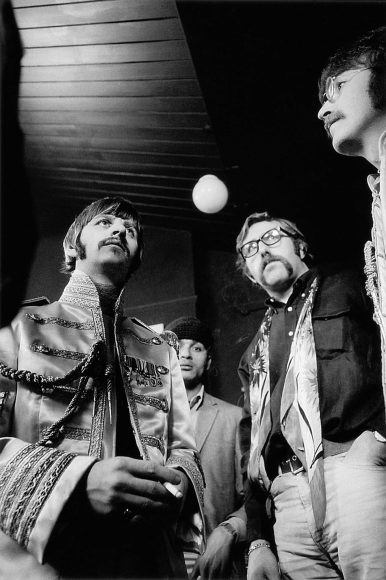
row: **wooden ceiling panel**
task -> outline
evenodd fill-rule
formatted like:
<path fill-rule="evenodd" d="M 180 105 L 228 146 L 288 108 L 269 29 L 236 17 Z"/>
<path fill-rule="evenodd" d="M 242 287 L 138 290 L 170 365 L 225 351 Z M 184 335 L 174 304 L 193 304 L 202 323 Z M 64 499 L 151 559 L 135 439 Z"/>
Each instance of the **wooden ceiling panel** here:
<path fill-rule="evenodd" d="M 146 19 L 155 19 L 177 17 L 175 6 L 168 0 L 124 0 L 96 1 L 85 0 L 76 2 L 72 0 L 59 0 L 55 2 L 51 0 L 13 0 L 14 7 L 23 9 L 18 12 L 18 23 L 21 28 L 37 28 L 55 26 L 78 26 L 82 24 L 90 24 L 112 22 L 122 22 Z"/>
<path fill-rule="evenodd" d="M 182 40 L 174 40 L 170 41 L 164 41 L 140 43 L 99 44 L 95 45 L 82 46 L 34 48 L 26 49 L 23 61 L 24 66 L 43 66 L 50 65 L 54 66 L 69 65 L 99 64 L 113 63 L 159 61 L 168 60 L 172 61 L 177 60 L 184 60 L 190 57 L 186 42 Z"/>
<path fill-rule="evenodd" d="M 184 113 L 189 110 L 190 114 L 195 113 L 203 113 L 205 112 L 201 96 L 193 97 L 162 97 L 154 96 L 146 97 L 142 96 L 138 97 L 88 97 L 21 97 L 19 100 L 19 111 L 117 111 L 129 113 L 133 112 Z"/>
<path fill-rule="evenodd" d="M 199 86 L 194 79 L 168 79 L 167 81 L 159 80 L 132 81 L 120 80 L 106 82 L 106 80 L 81 82 L 35 82 L 21 83 L 20 88 L 20 97 L 50 97 L 57 96 L 61 97 L 72 96 L 95 96 L 96 98 L 103 97 L 136 96 L 196 96 L 200 94 Z"/>
<path fill-rule="evenodd" d="M 48 82 L 89 81 L 102 80 L 109 81 L 116 80 L 175 79 L 191 79 L 195 78 L 194 69 L 191 60 L 181 60 L 165 61 L 159 60 L 155 62 L 133 62 L 100 64 L 67 65 L 55 66 L 26 66 L 25 61 L 22 70 L 22 82 Z"/>
<path fill-rule="evenodd" d="M 178 19 L 170 19 L 150 21 L 121 22 L 86 25 L 68 26 L 58 26 L 45 28 L 25 29 L 23 35 L 23 41 L 25 48 L 47 47 L 81 45 L 107 44 L 110 42 L 119 43 L 123 43 L 130 39 L 130 43 L 172 40 L 178 39 L 180 35 L 180 28 Z"/>
<path fill-rule="evenodd" d="M 109 194 L 127 195 L 140 207 L 145 216 L 166 219 L 168 227 L 188 227 L 208 218 L 194 208 L 191 197 L 192 188 L 199 177 L 207 173 L 221 173 L 223 168 L 207 111 L 174 0 L 97 0 L 93 1 L 15 0 L 13 4 L 24 47 L 20 85 L 19 116 L 26 143 L 26 157 L 33 193 L 39 204 L 45 208 L 71 204 L 78 208 L 80 202 Z"/>
<path fill-rule="evenodd" d="M 106 168 L 110 167 L 114 169 L 119 166 L 123 168 L 134 167 L 140 172 L 147 168 L 150 169 L 154 168 L 165 172 L 169 169 L 172 171 L 178 160 L 178 167 L 183 171 L 191 169 L 205 171 L 216 167 L 221 170 L 216 158 L 208 156 L 204 156 L 175 155 L 164 153 L 144 153 L 133 151 L 123 151 L 111 149 L 99 149 L 97 150 L 77 147 L 73 145 L 72 147 L 54 147 L 40 144 L 34 145 L 32 141 L 27 149 L 27 157 L 31 164 L 35 166 L 39 163 L 52 165 L 52 159 L 56 161 L 59 154 L 61 166 L 65 165 L 75 167 L 88 162 L 95 163 L 95 156 L 98 155 L 98 162 L 106 164 Z"/>
<path fill-rule="evenodd" d="M 79 138 L 62 136 L 58 137 L 52 136 L 46 136 L 43 141 L 40 136 L 26 135 L 27 150 L 30 144 L 41 144 L 43 153 L 47 146 L 58 147 L 65 146 L 70 149 L 73 148 L 90 149 L 96 152 L 100 150 L 106 150 L 135 152 L 164 154 L 171 154 L 178 160 L 181 155 L 188 155 L 194 158 L 200 158 L 203 156 L 213 159 L 213 168 L 217 160 L 221 164 L 216 155 L 217 151 L 216 145 L 212 142 L 194 142 L 170 141 L 165 141 L 137 139 L 130 134 L 126 139 L 104 139 L 93 136 L 88 136 L 80 135 Z"/>

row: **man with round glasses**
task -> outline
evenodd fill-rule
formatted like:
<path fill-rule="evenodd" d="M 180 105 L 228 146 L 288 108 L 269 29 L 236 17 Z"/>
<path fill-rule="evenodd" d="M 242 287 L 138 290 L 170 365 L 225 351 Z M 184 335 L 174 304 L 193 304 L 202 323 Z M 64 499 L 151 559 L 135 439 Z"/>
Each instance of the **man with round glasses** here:
<path fill-rule="evenodd" d="M 338 50 L 331 56 L 322 72 L 319 82 L 319 94 L 321 105 L 318 116 L 322 122 L 335 150 L 343 155 L 364 157 L 377 170 L 376 174 L 368 176 L 368 184 L 373 196 L 372 211 L 373 225 L 371 242 L 366 242 L 365 251 L 367 282 L 366 288 L 374 303 L 375 317 L 381 329 L 382 343 L 384 395 L 386 401 L 386 200 L 386 26 L 382 26 L 365 34 L 350 44 Z"/>
<path fill-rule="evenodd" d="M 361 276 L 354 272 L 311 266 L 312 259 L 304 236 L 293 222 L 265 213 L 253 213 L 246 220 L 236 241 L 237 263 L 243 274 L 268 293 L 266 313 L 257 333 L 240 361 L 239 372 L 245 394 L 245 400 L 240 432 L 243 471 L 245 475 L 248 546 L 247 556 L 248 580 L 306 580 L 332 578 L 383 580 L 386 576 L 386 475 L 382 462 L 386 460 L 386 447 L 382 442 L 385 435 L 385 416 L 382 387 L 379 335 Z"/>

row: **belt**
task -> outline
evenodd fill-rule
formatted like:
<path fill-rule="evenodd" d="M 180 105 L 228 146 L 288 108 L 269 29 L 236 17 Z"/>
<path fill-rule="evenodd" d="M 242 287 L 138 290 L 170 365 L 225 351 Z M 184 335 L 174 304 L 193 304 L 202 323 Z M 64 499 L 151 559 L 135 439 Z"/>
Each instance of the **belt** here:
<path fill-rule="evenodd" d="M 296 455 L 293 455 L 279 463 L 278 470 L 279 474 L 282 474 L 292 472 L 294 475 L 301 472 L 305 470 L 301 462 Z"/>

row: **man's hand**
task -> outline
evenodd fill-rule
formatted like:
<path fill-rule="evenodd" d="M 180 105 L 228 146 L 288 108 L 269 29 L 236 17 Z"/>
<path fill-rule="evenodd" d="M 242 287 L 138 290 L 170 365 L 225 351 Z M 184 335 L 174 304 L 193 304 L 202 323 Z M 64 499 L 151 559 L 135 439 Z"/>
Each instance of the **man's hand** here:
<path fill-rule="evenodd" d="M 123 513 L 125 509 L 147 518 L 158 518 L 169 517 L 175 520 L 180 510 L 186 486 L 186 476 L 178 471 L 161 466 L 153 462 L 124 457 L 116 457 L 97 462 L 92 467 L 87 477 L 86 492 L 92 509 L 99 514 Z M 182 492 L 180 498 L 173 495 L 162 483 L 169 482 L 175 486 Z"/>
<path fill-rule="evenodd" d="M 228 577 L 232 563 L 232 549 L 234 538 L 224 527 L 219 526 L 213 530 L 208 539 L 206 550 L 197 560 L 190 577 L 195 578 L 201 577 L 202 580 L 206 580 L 218 578 L 224 578 Z"/>
<path fill-rule="evenodd" d="M 386 466 L 386 443 L 381 442 L 376 439 L 373 432 L 369 431 L 364 431 L 353 443 L 346 455 L 345 462 L 348 465 L 352 464 L 356 465 L 371 466 Z"/>
<path fill-rule="evenodd" d="M 256 549 L 250 554 L 249 559 L 247 573 L 247 580 L 280 580 L 281 576 L 276 558 L 270 549 L 266 547 L 261 547 Z"/>

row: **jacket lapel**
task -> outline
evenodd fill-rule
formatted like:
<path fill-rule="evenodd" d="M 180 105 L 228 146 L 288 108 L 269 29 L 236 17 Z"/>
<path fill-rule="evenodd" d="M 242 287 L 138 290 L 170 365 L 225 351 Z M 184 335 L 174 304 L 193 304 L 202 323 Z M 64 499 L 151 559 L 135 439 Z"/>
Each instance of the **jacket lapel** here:
<path fill-rule="evenodd" d="M 196 430 L 195 439 L 196 437 L 196 444 L 199 452 L 200 452 L 209 433 L 212 427 L 218 413 L 219 412 L 217 403 L 206 394 L 204 394 L 204 400 L 201 409 L 199 409 L 197 417 Z"/>

